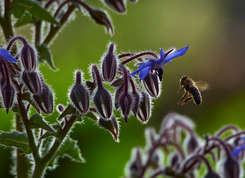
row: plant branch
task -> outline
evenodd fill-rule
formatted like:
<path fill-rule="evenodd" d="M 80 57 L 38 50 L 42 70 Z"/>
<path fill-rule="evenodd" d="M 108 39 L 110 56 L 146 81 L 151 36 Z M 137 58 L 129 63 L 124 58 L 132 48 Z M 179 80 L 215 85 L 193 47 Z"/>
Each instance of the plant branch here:
<path fill-rule="evenodd" d="M 48 163 L 51 159 L 52 160 L 60 145 L 72 127 L 75 122 L 77 117 L 73 115 L 72 115 L 67 122 L 64 128 L 62 129 L 61 134 L 59 138 L 56 138 L 55 142 L 54 143 L 49 151 L 44 157 L 42 160 L 44 163 Z"/>
<path fill-rule="evenodd" d="M 5 40 L 7 41 L 13 37 L 14 35 L 14 34 L 11 18 L 10 10 L 11 4 L 10 0 L 5 0 L 4 3 L 4 17 L 0 19 L 0 23 L 2 27 L 2 30 L 4 34 Z"/>
<path fill-rule="evenodd" d="M 23 121 L 26 131 L 28 137 L 29 143 L 34 159 L 36 163 L 40 161 L 40 157 L 37 149 L 34 137 L 32 131 L 28 122 L 29 122 L 27 114 L 26 109 L 23 102 L 22 101 L 22 95 L 23 94 L 19 93 L 17 94 L 17 98 L 20 110 L 21 117 Z"/>

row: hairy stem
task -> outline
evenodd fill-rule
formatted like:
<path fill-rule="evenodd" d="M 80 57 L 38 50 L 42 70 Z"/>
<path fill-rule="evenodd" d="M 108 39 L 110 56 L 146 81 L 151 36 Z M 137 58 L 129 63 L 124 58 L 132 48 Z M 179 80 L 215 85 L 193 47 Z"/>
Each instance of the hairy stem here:
<path fill-rule="evenodd" d="M 31 166 L 31 165 L 27 157 L 26 157 L 24 152 L 20 149 L 16 149 L 16 177 L 19 178 L 27 178 L 29 177 L 29 173 Z M 20 115 L 16 114 L 16 130 L 22 132 L 23 130 L 23 122 L 22 124 Z"/>
<path fill-rule="evenodd" d="M 41 37 L 42 22 L 40 20 L 36 20 L 38 21 L 35 23 L 35 45 L 37 48 L 40 43 Z"/>
<path fill-rule="evenodd" d="M 24 124 L 27 135 L 28 136 L 29 144 L 30 147 L 35 161 L 36 163 L 40 161 L 40 157 L 37 149 L 34 137 L 31 129 L 29 123 L 27 114 L 26 109 L 23 102 L 22 101 L 22 97 L 21 93 L 18 93 L 17 98 L 20 110 L 21 117 Z"/>
<path fill-rule="evenodd" d="M 32 177 L 35 178 L 42 178 L 44 174 L 44 172 L 46 165 L 41 162 L 36 164 L 35 163 L 34 171 Z"/>
<path fill-rule="evenodd" d="M 76 120 L 76 115 L 75 117 L 74 115 L 70 117 L 66 124 L 64 128 L 62 129 L 61 134 L 59 138 L 56 138 L 56 139 L 48 153 L 46 154 L 42 160 L 45 163 L 47 163 L 53 159 L 56 153 L 59 148 L 59 147 L 68 133 L 72 127 Z"/>
<path fill-rule="evenodd" d="M 50 30 L 48 34 L 43 42 L 44 45 L 49 45 L 50 43 L 59 31 L 61 28 L 63 26 L 70 16 L 75 9 L 75 7 L 76 6 L 72 5 L 70 7 L 69 6 L 67 11 L 63 16 L 60 21 L 60 24 L 56 26 L 51 26 Z"/>

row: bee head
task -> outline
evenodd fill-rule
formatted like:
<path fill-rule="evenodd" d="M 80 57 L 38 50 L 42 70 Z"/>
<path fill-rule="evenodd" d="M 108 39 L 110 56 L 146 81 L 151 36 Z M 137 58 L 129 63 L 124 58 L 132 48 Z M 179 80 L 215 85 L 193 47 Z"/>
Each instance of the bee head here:
<path fill-rule="evenodd" d="M 180 83 L 182 86 L 188 78 L 187 76 L 183 76 L 182 78 L 181 76 Z"/>

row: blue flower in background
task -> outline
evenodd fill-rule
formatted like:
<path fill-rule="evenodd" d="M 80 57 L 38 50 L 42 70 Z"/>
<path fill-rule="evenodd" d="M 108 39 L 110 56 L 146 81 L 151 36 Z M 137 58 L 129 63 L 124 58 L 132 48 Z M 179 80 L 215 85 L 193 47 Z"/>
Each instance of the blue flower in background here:
<path fill-rule="evenodd" d="M 172 59 L 185 54 L 189 47 L 188 45 L 187 47 L 174 51 L 174 49 L 173 49 L 169 51 L 165 54 L 164 50 L 161 47 L 160 52 L 160 58 L 158 59 L 151 59 L 144 63 L 140 65 L 139 65 L 138 69 L 130 74 L 132 76 L 134 76 L 139 73 L 139 76 L 140 80 L 144 80 L 145 78 L 151 70 L 155 70 L 159 72 L 160 70 L 160 74 L 159 77 L 161 81 L 164 65 L 170 62 L 172 62 Z"/>
<path fill-rule="evenodd" d="M 3 59 L 9 62 L 13 63 L 17 63 L 17 61 L 9 52 L 9 51 L 3 48 L 0 48 L 0 59 Z"/>
<path fill-rule="evenodd" d="M 240 152 L 244 151 L 245 149 L 245 143 L 242 145 L 237 146 L 233 149 L 232 154 L 232 156 L 235 158 L 237 158 Z M 244 140 L 242 141 L 245 141 L 245 137 L 241 138 Z"/>

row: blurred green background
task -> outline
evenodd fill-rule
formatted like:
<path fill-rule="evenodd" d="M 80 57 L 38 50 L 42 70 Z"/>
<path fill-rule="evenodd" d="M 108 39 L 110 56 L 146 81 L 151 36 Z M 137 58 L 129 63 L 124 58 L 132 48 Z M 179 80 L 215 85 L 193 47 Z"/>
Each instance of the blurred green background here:
<path fill-rule="evenodd" d="M 86 160 L 86 164 L 76 164 L 66 158 L 60 159 L 58 168 L 53 171 L 48 171 L 45 177 L 50 178 L 60 177 L 79 178 L 84 177 L 99 178 L 110 178 L 121 177 L 124 173 L 125 163 L 129 160 L 132 147 L 145 145 L 144 132 L 145 127 L 153 127 L 158 130 L 163 117 L 169 112 L 174 111 L 184 114 L 192 118 L 196 124 L 197 132 L 202 135 L 206 133 L 213 133 L 222 126 L 226 124 L 235 124 L 245 129 L 245 103 L 245 59 L 244 55 L 245 49 L 245 4 L 244 0 L 236 0 L 236 4 L 231 0 L 191 0 L 187 1 L 179 0 L 140 0 L 136 5 L 127 3 L 127 15 L 118 15 L 108 10 L 111 15 L 115 29 L 115 33 L 113 37 L 105 34 L 102 27 L 94 24 L 89 18 L 79 15 L 64 28 L 51 47 L 58 71 L 54 72 L 46 65 L 41 65 L 40 69 L 45 77 L 48 84 L 52 86 L 56 94 L 56 103 L 67 103 L 67 92 L 73 81 L 73 73 L 75 69 L 81 69 L 87 74 L 89 65 L 98 62 L 103 54 L 109 41 L 117 43 L 117 52 L 152 50 L 158 52 L 160 47 L 166 49 L 172 47 L 181 48 L 190 44 L 187 54 L 166 66 L 162 86 L 162 93 L 160 98 L 154 102 L 154 107 L 151 118 L 147 125 L 143 125 L 132 116 L 127 124 L 121 121 L 120 143 L 115 143 L 109 134 L 88 120 L 82 125 L 77 124 L 72 134 L 73 138 L 78 140 L 83 156 Z M 179 77 L 185 74 L 190 76 L 195 80 L 204 80 L 210 84 L 210 89 L 203 93 L 203 105 L 197 106 L 191 103 L 181 107 L 176 104 L 180 96 L 176 94 Z M 13 164 L 11 160 L 11 149 L 0 148 L 0 178 L 12 177 L 9 173 Z M 7 116 L 1 111 L 0 130 L 10 130 L 12 126 L 12 117 L 11 113 Z M 86 1 L 98 7 L 103 6 L 99 1 Z M 23 34 L 23 29 L 18 30 Z"/>

